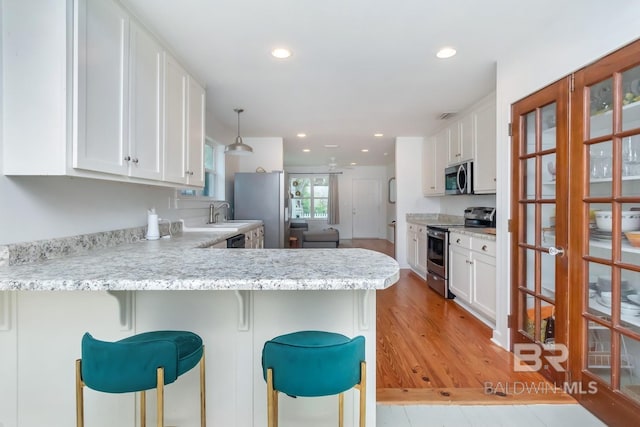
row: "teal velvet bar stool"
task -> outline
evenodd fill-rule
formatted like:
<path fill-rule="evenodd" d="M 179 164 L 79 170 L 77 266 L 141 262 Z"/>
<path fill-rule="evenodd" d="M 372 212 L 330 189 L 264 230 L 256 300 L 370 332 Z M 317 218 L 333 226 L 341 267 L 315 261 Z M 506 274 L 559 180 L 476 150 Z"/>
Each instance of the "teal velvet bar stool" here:
<path fill-rule="evenodd" d="M 82 358 L 76 361 L 76 403 L 77 427 L 84 427 L 83 387 L 86 386 L 94 390 L 110 393 L 140 392 L 140 427 L 146 427 L 146 390 L 157 389 L 157 427 L 164 427 L 164 386 L 173 382 L 181 375 L 192 369 L 200 362 L 200 392 L 201 426 L 206 427 L 205 390 L 205 365 L 204 348 L 201 337 L 191 332 L 181 331 L 153 331 L 135 335 L 115 342 L 98 341 L 86 332 L 82 339 Z"/>
<path fill-rule="evenodd" d="M 276 337 L 265 343 L 262 354 L 263 375 L 267 385 L 268 427 L 278 427 L 278 392 L 292 396 L 311 397 L 326 396 L 338 394 L 339 408 L 339 426 L 343 427 L 344 403 L 344 392 L 352 388 L 359 389 L 360 404 L 359 425 L 364 427 L 366 419 L 366 381 L 365 340 L 363 336 L 358 336 L 352 339 L 340 334 L 321 331 L 300 331 Z"/>

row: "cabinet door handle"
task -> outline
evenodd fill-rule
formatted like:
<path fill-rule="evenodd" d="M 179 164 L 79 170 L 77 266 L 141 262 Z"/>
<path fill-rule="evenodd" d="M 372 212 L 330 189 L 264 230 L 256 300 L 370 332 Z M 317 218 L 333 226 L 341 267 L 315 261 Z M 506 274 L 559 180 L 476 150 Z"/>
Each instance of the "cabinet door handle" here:
<path fill-rule="evenodd" d="M 132 160 L 134 164 L 136 164 L 140 161 L 136 158 L 133 158 Z"/>
<path fill-rule="evenodd" d="M 125 156 L 124 159 L 126 161 L 130 161 L 131 159 L 131 157 L 129 156 Z"/>
<path fill-rule="evenodd" d="M 483 251 L 487 251 L 488 250 L 487 245 L 483 245 L 482 248 Z"/>
<path fill-rule="evenodd" d="M 460 244 L 461 243 L 461 239 L 458 238 L 456 241 L 456 243 Z"/>

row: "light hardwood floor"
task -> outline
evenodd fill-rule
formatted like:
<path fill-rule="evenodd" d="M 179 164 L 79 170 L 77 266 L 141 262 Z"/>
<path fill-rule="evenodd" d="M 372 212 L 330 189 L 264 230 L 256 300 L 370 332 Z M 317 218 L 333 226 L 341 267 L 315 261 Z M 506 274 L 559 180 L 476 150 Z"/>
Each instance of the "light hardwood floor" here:
<path fill-rule="evenodd" d="M 469 405 L 475 404 L 576 403 L 574 399 L 555 387 L 536 372 L 515 372 L 513 354 L 490 342 L 491 329 L 452 301 L 443 298 L 428 287 L 424 280 L 409 270 L 402 269 L 398 283 L 388 289 L 377 292 L 377 403 L 429 403 L 436 404 L 451 403 Z M 340 247 L 359 247 L 378 251 L 393 255 L 393 245 L 384 239 L 356 239 L 342 242 Z"/>

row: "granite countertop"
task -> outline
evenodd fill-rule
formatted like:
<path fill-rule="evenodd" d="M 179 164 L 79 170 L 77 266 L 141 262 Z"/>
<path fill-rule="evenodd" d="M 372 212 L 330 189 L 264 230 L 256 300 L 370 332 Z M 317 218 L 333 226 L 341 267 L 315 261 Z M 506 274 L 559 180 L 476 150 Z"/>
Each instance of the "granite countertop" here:
<path fill-rule="evenodd" d="M 406 222 L 421 225 L 460 225 L 464 224 L 464 217 L 457 216 L 445 214 L 417 214 L 414 213 L 406 215 Z"/>
<path fill-rule="evenodd" d="M 215 249 L 207 247 L 223 240 L 235 233 L 213 232 L 184 232 L 167 239 L 120 244 L 116 246 L 90 250 L 80 254 L 37 262 L 0 267 L 0 290 L 261 290 L 329 290 L 352 289 L 385 289 L 399 280 L 399 265 L 393 258 L 378 252 L 356 248 L 334 249 Z"/>
<path fill-rule="evenodd" d="M 478 238 L 490 241 L 496 241 L 495 228 L 456 228 L 450 231 L 454 232 L 471 236 L 471 237 Z"/>

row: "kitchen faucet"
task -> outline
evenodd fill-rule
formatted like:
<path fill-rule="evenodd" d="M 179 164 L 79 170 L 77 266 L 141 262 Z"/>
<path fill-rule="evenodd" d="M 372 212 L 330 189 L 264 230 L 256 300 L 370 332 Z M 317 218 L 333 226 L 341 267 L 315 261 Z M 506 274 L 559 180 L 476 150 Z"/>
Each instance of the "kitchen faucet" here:
<path fill-rule="evenodd" d="M 211 203 L 209 207 L 209 219 L 207 223 L 208 224 L 213 224 L 218 222 L 218 220 L 220 213 L 215 211 L 221 208 L 226 207 L 226 208 L 230 208 L 230 204 L 228 201 L 224 201 L 217 206 L 216 207 L 215 203 Z M 226 220 L 226 216 L 225 214 L 224 220 Z"/>

